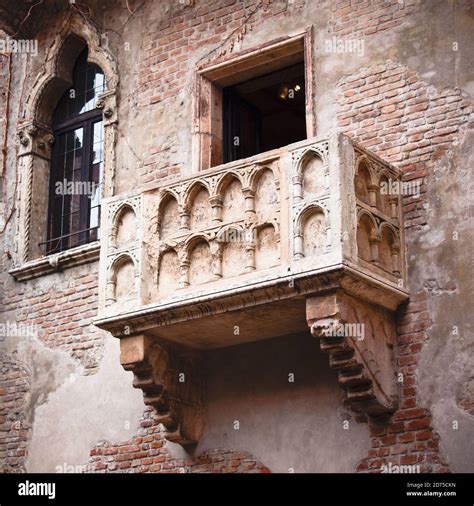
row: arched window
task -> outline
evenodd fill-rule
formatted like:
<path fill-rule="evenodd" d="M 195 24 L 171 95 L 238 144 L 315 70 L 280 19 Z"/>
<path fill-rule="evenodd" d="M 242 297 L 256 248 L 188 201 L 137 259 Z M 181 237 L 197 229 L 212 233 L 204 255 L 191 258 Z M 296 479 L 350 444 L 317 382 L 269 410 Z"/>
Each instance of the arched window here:
<path fill-rule="evenodd" d="M 99 239 L 100 205 L 103 177 L 103 136 L 102 110 L 96 107 L 97 96 L 105 90 L 105 76 L 101 69 L 96 65 L 87 61 L 88 52 L 86 48 L 78 57 L 73 72 L 73 86 L 64 93 L 55 110 L 53 118 L 53 131 L 55 139 L 52 152 L 50 176 L 48 223 L 48 235 L 46 243 L 46 253 L 51 254 L 88 243 Z"/>

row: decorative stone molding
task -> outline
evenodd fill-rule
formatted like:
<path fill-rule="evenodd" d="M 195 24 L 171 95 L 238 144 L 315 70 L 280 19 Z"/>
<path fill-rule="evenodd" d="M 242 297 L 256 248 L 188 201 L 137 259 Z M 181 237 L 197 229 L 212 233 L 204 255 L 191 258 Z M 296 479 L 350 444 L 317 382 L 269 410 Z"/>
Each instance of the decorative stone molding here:
<path fill-rule="evenodd" d="M 51 147 L 54 141 L 54 137 L 50 128 L 38 124 L 34 122 L 27 123 L 29 124 L 24 124 L 18 129 L 19 147 L 19 151 L 18 156 L 35 155 L 50 160 L 51 154 Z"/>
<path fill-rule="evenodd" d="M 142 389 L 145 404 L 154 408 L 159 418 L 159 422 L 163 424 L 166 430 L 166 439 L 184 445 L 196 444 L 203 432 L 203 381 L 200 369 L 198 352 L 190 349 L 164 343 L 159 343 L 147 334 L 121 338 L 121 363 L 125 370 L 133 371 L 134 375 L 133 387 Z"/>
<path fill-rule="evenodd" d="M 108 266 L 100 275 L 106 286 L 105 293 L 99 293 L 99 301 L 108 305 L 115 305 L 123 309 L 130 309 L 139 305 L 141 301 L 141 284 L 140 279 L 142 247 L 143 240 L 142 235 L 142 196 L 137 196 L 113 203 L 107 207 L 106 219 L 107 229 L 111 232 L 105 239 L 102 251 L 103 262 Z"/>
<path fill-rule="evenodd" d="M 339 291 L 308 298 L 306 302 L 308 324 L 311 330 L 312 335 L 320 340 L 321 350 L 329 355 L 330 366 L 338 372 L 338 381 L 345 394 L 344 404 L 357 412 L 376 417 L 389 414 L 397 408 L 397 391 L 395 362 L 393 350 L 396 340 L 396 330 L 392 316 L 374 305 L 348 296 Z"/>
<path fill-rule="evenodd" d="M 47 217 L 51 147 L 54 141 L 51 129 L 53 112 L 58 101 L 71 84 L 73 66 L 80 52 L 87 46 L 89 51 L 88 59 L 101 67 L 105 74 L 107 91 L 99 97 L 98 106 L 103 109 L 104 133 L 104 174 L 103 197 L 111 197 L 114 193 L 115 151 L 117 120 L 117 98 L 118 78 L 117 67 L 111 53 L 101 45 L 101 35 L 97 29 L 76 14 L 71 14 L 58 29 L 58 34 L 47 51 L 42 71 L 35 79 L 20 115 L 23 119 L 18 130 L 19 147 L 17 161 L 20 178 L 18 220 L 13 272 L 20 274 L 23 264 L 46 256 L 38 245 L 46 240 L 47 232 Z M 49 270 L 42 268 L 34 269 L 34 275 L 46 274 Z M 33 273 L 27 264 L 24 272 Z"/>
<path fill-rule="evenodd" d="M 25 281 L 56 272 L 95 261 L 98 261 L 100 256 L 100 245 L 97 241 L 86 245 L 75 248 L 59 253 L 24 263 L 8 272 L 18 281 Z"/>
<path fill-rule="evenodd" d="M 49 166 L 51 155 L 51 148 L 54 138 L 50 129 L 32 121 L 21 126 L 18 131 L 19 148 L 18 153 L 18 171 L 20 175 L 20 199 L 16 249 L 18 253 L 16 260 L 16 266 L 25 263 L 33 257 L 42 256 L 37 243 L 32 237 L 32 233 L 42 228 L 45 235 L 46 231 L 46 222 L 47 218 L 44 211 L 47 207 L 47 193 L 49 173 Z M 37 233 L 34 238 L 38 239 Z"/>

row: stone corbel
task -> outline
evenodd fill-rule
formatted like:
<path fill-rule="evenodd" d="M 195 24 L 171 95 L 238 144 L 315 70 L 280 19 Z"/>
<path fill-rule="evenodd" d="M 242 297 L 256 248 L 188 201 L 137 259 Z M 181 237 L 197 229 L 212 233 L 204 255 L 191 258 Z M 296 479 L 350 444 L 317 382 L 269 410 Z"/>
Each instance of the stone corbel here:
<path fill-rule="evenodd" d="M 54 141 L 54 136 L 51 130 L 45 126 L 41 126 L 32 122 L 20 127 L 18 132 L 19 144 L 19 151 L 18 156 L 23 156 L 27 155 L 38 156 L 49 161 L 51 157 L 51 148 Z"/>
<path fill-rule="evenodd" d="M 197 443 L 203 431 L 203 381 L 200 373 L 198 352 L 175 345 L 159 343 L 151 336 L 142 334 L 122 338 L 120 342 L 121 354 L 121 365 L 128 371 L 132 371 L 134 375 L 133 386 L 142 390 L 145 404 L 154 408 L 159 422 L 163 424 L 166 432 L 165 436 L 170 441 L 183 445 L 188 445 Z"/>
<path fill-rule="evenodd" d="M 396 333 L 393 317 L 390 313 L 362 300 L 357 300 L 341 291 L 334 291 L 330 293 L 308 298 L 306 302 L 307 321 L 313 336 L 319 339 L 321 350 L 329 355 L 330 367 L 338 371 L 338 381 L 345 393 L 344 404 L 356 412 L 375 417 L 387 416 L 397 408 L 398 394 L 395 372 L 395 361 L 393 350 Z"/>
<path fill-rule="evenodd" d="M 117 122 L 117 108 L 116 91 L 112 89 L 106 91 L 99 96 L 96 103 L 97 108 L 102 109 L 103 113 L 103 120 L 104 126 L 108 126 L 112 124 Z"/>

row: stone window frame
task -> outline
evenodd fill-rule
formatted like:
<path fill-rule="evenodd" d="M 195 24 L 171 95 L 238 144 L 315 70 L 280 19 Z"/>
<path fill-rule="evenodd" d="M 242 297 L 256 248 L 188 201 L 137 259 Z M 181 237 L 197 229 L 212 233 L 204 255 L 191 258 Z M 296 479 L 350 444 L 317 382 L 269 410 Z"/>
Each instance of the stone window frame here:
<path fill-rule="evenodd" d="M 222 151 L 222 87 L 227 86 L 250 79 L 261 74 L 262 67 L 266 67 L 267 71 L 271 72 L 289 65 L 297 58 L 303 55 L 305 77 L 305 93 L 306 101 L 305 105 L 307 140 L 316 136 L 316 124 L 314 108 L 313 40 L 312 26 L 300 32 L 271 41 L 262 45 L 234 54 L 230 57 L 201 65 L 196 71 L 194 77 L 192 135 L 192 172 L 197 173 L 223 164 Z"/>
<path fill-rule="evenodd" d="M 102 199 L 114 196 L 115 162 L 115 147 L 118 127 L 117 108 L 119 78 L 116 61 L 108 49 L 101 44 L 101 35 L 96 28 L 84 22 L 82 18 L 74 16 L 66 20 L 47 52 L 43 69 L 36 79 L 21 111 L 18 131 L 19 147 L 16 160 L 19 177 L 17 224 L 14 264 L 9 273 L 18 281 L 30 279 L 66 268 L 98 260 L 100 253 L 100 240 L 96 241 L 58 253 L 47 255 L 41 251 L 37 244 L 45 240 L 47 229 L 47 205 L 49 194 L 49 177 L 51 150 L 54 139 L 52 128 L 52 117 L 56 104 L 63 94 L 72 85 L 72 70 L 77 58 L 86 45 L 88 49 L 88 61 L 97 64 L 104 72 L 107 89 L 97 98 L 97 107 L 103 110 L 102 118 L 104 129 L 104 176 L 102 195 Z"/>

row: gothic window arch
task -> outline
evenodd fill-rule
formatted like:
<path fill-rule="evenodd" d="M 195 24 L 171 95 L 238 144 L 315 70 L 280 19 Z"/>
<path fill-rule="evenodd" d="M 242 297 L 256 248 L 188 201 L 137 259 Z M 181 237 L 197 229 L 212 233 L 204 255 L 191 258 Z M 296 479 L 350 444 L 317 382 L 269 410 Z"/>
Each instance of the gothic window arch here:
<path fill-rule="evenodd" d="M 117 140 L 118 116 L 117 108 L 119 81 L 118 65 L 108 48 L 101 45 L 101 33 L 81 17 L 73 15 L 65 21 L 51 45 L 46 49 L 41 70 L 33 79 L 33 84 L 21 110 L 18 131 L 19 146 L 17 156 L 17 169 L 19 177 L 16 242 L 13 268 L 9 271 L 19 282 L 66 268 L 98 260 L 100 251 L 99 230 L 100 198 L 111 197 L 115 191 L 115 148 Z M 64 181 L 63 174 L 52 178 L 53 154 L 57 154 L 61 136 L 74 120 L 71 115 L 74 111 L 81 120 L 98 120 L 101 114 L 103 132 L 98 127 L 90 135 L 93 144 L 89 149 L 90 158 L 84 153 L 84 160 L 90 160 L 91 175 L 88 180 L 78 176 L 87 172 L 86 168 L 77 169 L 71 183 L 77 183 L 93 194 L 90 201 L 66 198 L 55 204 L 61 211 L 57 213 L 50 212 L 51 185 Z M 82 206 L 88 212 L 82 212 L 82 218 L 71 219 L 65 224 L 66 217 L 61 218 L 62 224 L 53 223 L 53 214 L 61 216 L 64 208 L 67 212 L 75 211 Z M 86 62 L 86 74 L 81 85 L 73 85 L 75 67 L 79 65 L 81 58 Z M 64 109 L 59 113 L 61 102 L 71 89 L 78 90 L 74 98 L 77 108 Z M 77 148 L 77 136 L 72 135 L 72 146 Z M 77 228 L 82 221 L 86 228 Z M 99 183 L 88 187 L 86 183 Z M 65 190 L 75 189 L 71 186 Z"/>
<path fill-rule="evenodd" d="M 99 239 L 100 207 L 103 180 L 104 150 L 104 139 L 102 117 L 102 110 L 97 107 L 97 97 L 106 90 L 105 75 L 98 65 L 87 61 L 88 51 L 87 46 L 77 58 L 73 71 L 73 85 L 63 94 L 54 111 L 52 127 L 55 140 L 52 149 L 50 174 L 47 240 L 44 244 L 46 254 L 55 253 Z"/>

